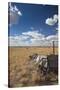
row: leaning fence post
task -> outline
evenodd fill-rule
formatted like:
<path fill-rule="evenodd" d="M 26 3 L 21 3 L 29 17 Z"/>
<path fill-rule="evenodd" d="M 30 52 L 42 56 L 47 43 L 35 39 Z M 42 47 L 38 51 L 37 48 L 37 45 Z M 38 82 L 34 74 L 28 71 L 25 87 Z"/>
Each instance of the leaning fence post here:
<path fill-rule="evenodd" d="M 53 54 L 55 54 L 55 45 L 53 40 Z"/>

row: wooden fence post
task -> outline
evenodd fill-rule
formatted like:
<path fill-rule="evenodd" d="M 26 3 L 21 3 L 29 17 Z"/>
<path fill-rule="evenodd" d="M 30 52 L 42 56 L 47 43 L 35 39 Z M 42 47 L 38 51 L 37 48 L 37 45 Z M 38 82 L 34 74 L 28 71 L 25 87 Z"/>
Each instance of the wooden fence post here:
<path fill-rule="evenodd" d="M 55 54 L 55 45 L 53 40 L 53 54 Z"/>

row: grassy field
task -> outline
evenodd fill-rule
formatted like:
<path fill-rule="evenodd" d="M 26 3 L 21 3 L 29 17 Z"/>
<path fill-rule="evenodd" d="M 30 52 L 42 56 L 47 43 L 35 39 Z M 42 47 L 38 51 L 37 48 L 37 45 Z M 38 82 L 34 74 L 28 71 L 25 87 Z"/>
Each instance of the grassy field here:
<path fill-rule="evenodd" d="M 39 54 L 40 55 L 48 55 L 53 54 L 53 48 L 51 47 L 9 47 L 8 50 L 9 48 L 9 53 L 8 57 L 9 63 L 9 86 L 12 87 L 18 87 L 22 86 L 20 87 L 26 86 L 45 85 L 46 84 L 45 77 L 45 75 L 44 77 L 38 69 L 36 65 L 35 67 L 35 65 L 29 58 L 29 56 L 35 53 Z M 51 72 L 49 76 L 48 74 L 49 79 L 52 81 L 53 81 L 58 77 Z M 55 54 L 58 54 L 58 49 L 56 46 L 55 50 Z M 53 84 L 53 83 L 54 82 L 50 83 Z"/>

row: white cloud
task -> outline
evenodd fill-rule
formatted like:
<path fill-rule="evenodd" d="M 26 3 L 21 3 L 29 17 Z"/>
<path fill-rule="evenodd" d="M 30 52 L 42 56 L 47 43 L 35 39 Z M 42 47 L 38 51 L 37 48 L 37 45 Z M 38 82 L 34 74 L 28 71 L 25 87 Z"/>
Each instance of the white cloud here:
<path fill-rule="evenodd" d="M 9 46 L 52 46 L 52 41 L 56 41 L 55 42 L 56 47 L 58 45 L 57 40 L 58 42 L 58 35 L 57 34 L 55 35 L 50 35 L 46 37 L 42 34 L 37 31 L 27 31 L 29 32 L 25 32 L 20 35 L 14 36 L 10 36 L 9 39 Z"/>
<path fill-rule="evenodd" d="M 37 31 L 30 31 L 22 33 L 23 35 L 27 35 L 35 39 L 38 39 L 41 38 L 39 39 L 44 38 L 44 35 L 40 33 Z"/>
<path fill-rule="evenodd" d="M 45 23 L 48 25 L 52 26 L 56 24 L 58 20 L 58 16 L 59 15 L 55 14 L 52 19 L 52 17 L 46 19 Z"/>
<path fill-rule="evenodd" d="M 22 14 L 20 10 L 15 6 L 12 6 L 11 3 L 9 3 L 8 8 L 9 21 L 9 25 L 16 24 L 20 16 L 22 16 Z"/>
<path fill-rule="evenodd" d="M 56 35 L 49 35 L 49 36 L 37 39 L 31 39 L 31 45 L 36 46 L 52 46 L 52 44 L 53 46 L 52 41 L 55 41 L 55 46 L 58 46 L 58 41 L 57 43 L 58 39 L 58 36 Z M 44 39 L 43 40 L 43 38 L 44 38 Z"/>
<path fill-rule="evenodd" d="M 47 36 L 46 39 L 46 40 L 53 41 L 58 41 L 58 36 L 56 35 L 49 35 L 51 36 Z"/>
<path fill-rule="evenodd" d="M 33 46 L 51 46 L 50 42 L 48 42 L 48 41 L 44 39 L 45 40 L 41 40 L 31 39 L 32 43 L 30 44 Z"/>
<path fill-rule="evenodd" d="M 15 5 L 14 7 L 15 11 L 19 12 L 17 11 L 19 11 L 17 7 Z"/>
<path fill-rule="evenodd" d="M 28 36 L 19 35 L 15 36 L 9 36 L 8 40 L 9 38 L 9 46 L 27 46 L 29 41 L 26 40 L 30 37 Z"/>
<path fill-rule="evenodd" d="M 18 15 L 22 16 L 22 15 L 20 11 L 18 11 Z"/>

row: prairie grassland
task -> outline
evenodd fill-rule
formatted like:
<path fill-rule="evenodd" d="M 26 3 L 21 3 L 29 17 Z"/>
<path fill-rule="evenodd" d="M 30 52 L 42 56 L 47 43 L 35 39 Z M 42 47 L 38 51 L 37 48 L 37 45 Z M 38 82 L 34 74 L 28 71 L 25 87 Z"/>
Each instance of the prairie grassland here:
<path fill-rule="evenodd" d="M 30 61 L 29 56 L 35 53 L 39 54 L 40 55 L 48 55 L 53 54 L 53 48 L 51 47 L 9 47 L 8 50 L 9 48 L 9 53 L 8 58 L 9 62 L 8 60 L 9 64 L 9 86 L 11 87 L 30 86 L 41 85 L 45 85 L 43 83 L 39 83 L 42 81 L 46 83 L 45 81 L 45 77 L 40 73 L 40 70 L 39 72 L 37 66 L 35 66 L 35 64 L 31 62 L 31 59 Z M 50 74 L 52 75 L 49 75 L 50 80 L 51 80 L 54 79 L 52 80 L 56 79 L 57 76 L 51 73 Z M 58 54 L 58 49 L 56 46 L 55 50 L 55 54 Z"/>

